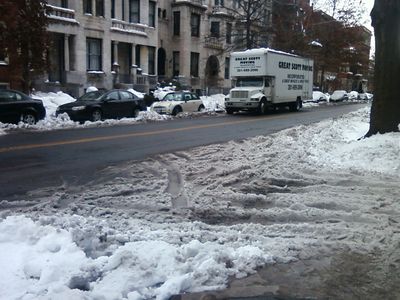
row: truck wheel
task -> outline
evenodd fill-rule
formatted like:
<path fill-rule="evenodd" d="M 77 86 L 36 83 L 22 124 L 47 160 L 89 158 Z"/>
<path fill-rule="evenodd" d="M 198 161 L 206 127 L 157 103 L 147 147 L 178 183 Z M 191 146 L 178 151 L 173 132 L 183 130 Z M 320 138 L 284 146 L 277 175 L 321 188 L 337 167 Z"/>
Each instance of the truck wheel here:
<path fill-rule="evenodd" d="M 291 111 L 295 112 L 300 110 L 302 106 L 302 103 L 300 99 L 297 99 L 295 102 L 291 103 L 289 107 Z"/>
<path fill-rule="evenodd" d="M 267 103 L 265 99 L 262 99 L 259 105 L 258 112 L 260 114 L 266 114 L 267 110 Z"/>
<path fill-rule="evenodd" d="M 229 114 L 233 114 L 234 112 L 234 110 L 230 108 L 226 108 L 226 113 Z"/>

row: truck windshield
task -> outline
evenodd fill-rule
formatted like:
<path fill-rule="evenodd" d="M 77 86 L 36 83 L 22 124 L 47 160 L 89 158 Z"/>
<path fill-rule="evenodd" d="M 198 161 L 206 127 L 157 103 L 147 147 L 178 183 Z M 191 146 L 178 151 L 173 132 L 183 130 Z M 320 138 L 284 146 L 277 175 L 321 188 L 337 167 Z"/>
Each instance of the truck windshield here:
<path fill-rule="evenodd" d="M 254 77 L 252 78 L 238 78 L 236 83 L 236 87 L 262 87 L 264 82 L 262 77 Z"/>

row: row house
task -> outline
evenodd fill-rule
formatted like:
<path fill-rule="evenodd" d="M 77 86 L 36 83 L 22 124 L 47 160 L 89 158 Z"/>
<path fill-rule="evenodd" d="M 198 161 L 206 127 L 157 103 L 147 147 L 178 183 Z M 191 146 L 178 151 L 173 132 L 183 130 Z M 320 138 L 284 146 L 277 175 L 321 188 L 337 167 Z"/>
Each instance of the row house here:
<path fill-rule="evenodd" d="M 155 88 L 158 83 L 173 82 L 183 88 L 202 93 L 225 92 L 231 88 L 229 69 L 231 51 L 246 49 L 242 37 L 245 33 L 244 17 L 240 15 L 240 0 L 73 0 L 48 0 L 48 30 L 52 43 L 49 53 L 51 68 L 47 73 L 34 81 L 34 87 L 39 90 L 46 91 L 62 90 L 76 97 L 84 93 L 87 87 L 94 86 L 100 89 L 109 89 L 117 87 L 132 88 L 146 93 Z M 253 26 L 255 45 L 268 46 L 269 42 L 265 35 L 265 23 L 272 21 L 267 17 L 271 15 L 272 0 L 266 0 L 265 19 Z M 0 55 L 0 65 L 5 62 Z"/>
<path fill-rule="evenodd" d="M 151 85 L 156 73 L 156 50 L 158 46 L 157 2 L 150 0 L 87 0 L 79 1 L 57 0 L 50 0 L 48 3 L 50 10 L 48 30 L 51 34 L 52 46 L 50 53 L 51 69 L 46 77 L 36 80 L 35 85 L 38 89 L 47 90 L 62 89 L 75 96 L 82 94 L 87 87 L 93 85 L 99 88 L 109 89 L 121 85 L 134 86 L 138 89 L 144 91 Z"/>

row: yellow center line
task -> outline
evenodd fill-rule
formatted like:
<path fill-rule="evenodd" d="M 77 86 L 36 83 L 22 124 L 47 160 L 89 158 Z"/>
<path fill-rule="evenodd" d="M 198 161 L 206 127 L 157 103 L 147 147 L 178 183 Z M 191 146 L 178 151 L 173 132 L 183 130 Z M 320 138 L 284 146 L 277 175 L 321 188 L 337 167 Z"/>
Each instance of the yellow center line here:
<path fill-rule="evenodd" d="M 0 153 L 21 150 L 26 150 L 38 148 L 42 148 L 59 146 L 66 145 L 86 143 L 102 141 L 144 136 L 158 135 L 168 133 L 187 131 L 197 129 L 202 129 L 223 126 L 245 123 L 255 122 L 267 119 L 275 119 L 280 118 L 280 116 L 270 117 L 257 118 L 225 122 L 214 124 L 199 125 L 179 128 L 173 129 L 169 129 L 150 131 L 146 132 L 132 133 L 116 135 L 103 136 L 70 140 L 61 141 L 45 143 L 37 144 L 33 144 L 14 146 L 0 148 Z"/>

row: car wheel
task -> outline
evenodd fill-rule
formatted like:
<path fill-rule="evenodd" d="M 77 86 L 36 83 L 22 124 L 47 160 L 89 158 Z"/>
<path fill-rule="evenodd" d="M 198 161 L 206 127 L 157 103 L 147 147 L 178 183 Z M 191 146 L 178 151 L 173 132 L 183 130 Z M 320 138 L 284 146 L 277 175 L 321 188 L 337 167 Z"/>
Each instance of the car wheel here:
<path fill-rule="evenodd" d="M 30 112 L 27 112 L 23 114 L 21 118 L 22 122 L 27 124 L 29 125 L 33 125 L 35 124 L 37 120 L 35 115 L 34 114 Z"/>
<path fill-rule="evenodd" d="M 102 119 L 102 112 L 98 109 L 96 109 L 92 111 L 91 117 L 91 121 L 95 122 L 97 121 L 101 121 Z"/>
<path fill-rule="evenodd" d="M 182 108 L 178 106 L 174 107 L 174 108 L 171 114 L 174 116 L 175 116 L 180 113 L 182 112 Z"/>
<path fill-rule="evenodd" d="M 133 117 L 136 118 L 139 116 L 140 110 L 139 108 L 135 108 L 133 112 Z"/>
<path fill-rule="evenodd" d="M 198 109 L 199 112 L 201 112 L 205 110 L 205 108 L 203 104 L 201 104 Z"/>

